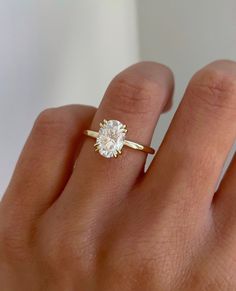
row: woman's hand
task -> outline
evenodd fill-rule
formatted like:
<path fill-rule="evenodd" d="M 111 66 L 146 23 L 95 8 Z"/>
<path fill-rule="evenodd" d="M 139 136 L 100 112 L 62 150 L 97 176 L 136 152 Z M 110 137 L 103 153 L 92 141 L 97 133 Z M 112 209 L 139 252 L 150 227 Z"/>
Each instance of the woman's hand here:
<path fill-rule="evenodd" d="M 12 179 L 0 205 L 0 291 L 36 291 L 40 290 L 75 291 L 135 291 L 236 290 L 236 157 L 232 162 L 219 188 L 215 191 L 224 163 L 236 137 L 236 63 L 228 61 L 217 61 L 200 70 L 191 80 L 166 136 L 149 169 L 144 173 L 145 154 L 128 148 L 116 159 L 106 159 L 93 150 L 94 140 L 82 136 L 83 130 L 89 128 L 97 130 L 102 119 L 116 119 L 126 124 L 129 130 L 127 138 L 143 144 L 150 144 L 159 115 L 170 106 L 173 87 L 173 76 L 168 68 L 154 63 L 141 63 L 128 68 L 113 79 L 98 109 L 77 105 L 46 110 L 38 117 L 18 162 Z"/>

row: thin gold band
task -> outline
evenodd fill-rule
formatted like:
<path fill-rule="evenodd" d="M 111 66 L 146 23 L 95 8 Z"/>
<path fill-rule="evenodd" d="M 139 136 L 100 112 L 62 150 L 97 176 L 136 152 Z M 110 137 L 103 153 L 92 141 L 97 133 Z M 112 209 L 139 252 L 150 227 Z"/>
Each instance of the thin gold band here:
<path fill-rule="evenodd" d="M 125 140 L 124 143 L 124 145 L 133 149 L 145 152 L 145 153 L 154 154 L 155 152 L 155 150 L 153 148 L 139 144 L 135 142 L 127 140 Z M 98 132 L 91 130 L 84 130 L 84 133 L 85 135 L 96 139 L 98 136 Z"/>

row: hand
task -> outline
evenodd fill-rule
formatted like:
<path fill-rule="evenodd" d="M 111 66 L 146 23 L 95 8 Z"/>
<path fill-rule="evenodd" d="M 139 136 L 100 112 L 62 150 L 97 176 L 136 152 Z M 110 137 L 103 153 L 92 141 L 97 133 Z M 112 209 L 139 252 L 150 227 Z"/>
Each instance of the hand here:
<path fill-rule="evenodd" d="M 91 291 L 188 290 L 236 290 L 236 157 L 232 162 L 220 186 L 216 189 L 224 163 L 236 137 L 236 63 L 228 61 L 217 61 L 200 70 L 191 80 L 166 136 L 149 169 L 144 173 L 145 154 L 125 147 L 122 154 L 116 159 L 106 159 L 93 150 L 94 140 L 82 135 L 84 129 L 97 129 L 103 119 L 116 119 L 127 124 L 129 130 L 127 138 L 145 144 L 150 143 L 159 115 L 170 105 L 173 88 L 173 76 L 168 68 L 154 63 L 142 63 L 132 66 L 115 77 L 108 88 L 98 110 L 91 107 L 76 105 L 46 110 L 38 117 L 18 162 L 12 179 L 0 205 L 0 273 L 1 291 L 73 290 Z"/>

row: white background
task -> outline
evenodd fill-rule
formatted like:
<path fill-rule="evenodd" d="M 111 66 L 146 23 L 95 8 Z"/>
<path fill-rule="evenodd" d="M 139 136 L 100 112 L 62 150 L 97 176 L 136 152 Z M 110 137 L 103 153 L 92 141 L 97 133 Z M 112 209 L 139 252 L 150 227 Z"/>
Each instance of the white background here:
<path fill-rule="evenodd" d="M 172 111 L 161 118 L 153 140 L 153 145 L 158 146 L 169 124 L 173 114 L 182 95 L 187 82 L 194 72 L 207 63 L 215 59 L 224 58 L 236 60 L 236 0 L 184 0 L 180 1 L 162 0 L 73 0 L 39 0 L 0 0 L 0 197 L 6 187 L 18 156 L 35 118 L 40 111 L 47 107 L 56 106 L 69 103 L 85 103 L 97 106 L 110 79 L 123 68 L 139 60 L 152 60 L 164 63 L 171 67 L 176 77 L 175 105 Z"/>

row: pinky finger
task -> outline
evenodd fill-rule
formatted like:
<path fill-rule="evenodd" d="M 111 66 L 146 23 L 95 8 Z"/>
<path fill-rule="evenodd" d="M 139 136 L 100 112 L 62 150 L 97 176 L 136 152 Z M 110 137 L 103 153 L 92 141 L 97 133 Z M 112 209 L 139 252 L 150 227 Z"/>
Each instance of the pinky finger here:
<path fill-rule="evenodd" d="M 76 154 L 78 150 L 78 143 L 81 137 L 83 130 L 88 127 L 95 112 L 95 108 L 79 105 L 71 105 L 52 109 L 48 109 L 41 113 L 37 119 L 18 161 L 12 178 L 1 204 L 4 210 L 8 211 L 7 214 L 12 213 L 16 221 L 17 217 L 21 217 L 21 220 L 30 221 L 39 215 L 50 206 L 63 190 L 71 174 Z"/>

